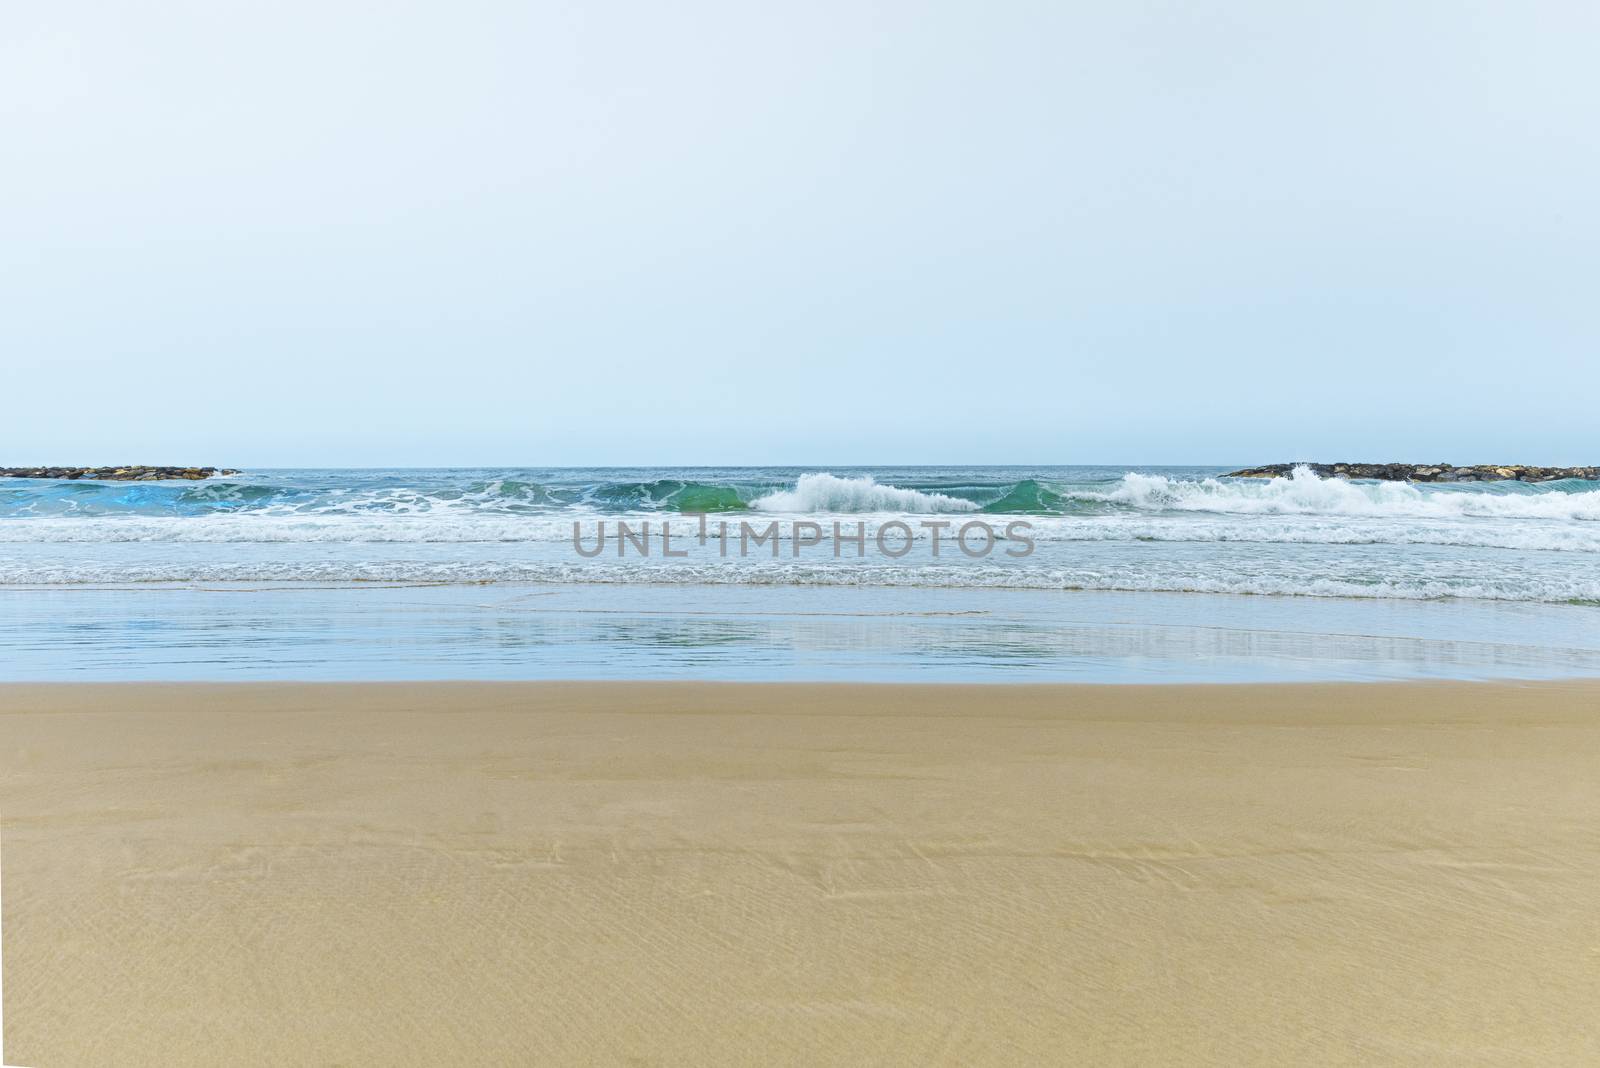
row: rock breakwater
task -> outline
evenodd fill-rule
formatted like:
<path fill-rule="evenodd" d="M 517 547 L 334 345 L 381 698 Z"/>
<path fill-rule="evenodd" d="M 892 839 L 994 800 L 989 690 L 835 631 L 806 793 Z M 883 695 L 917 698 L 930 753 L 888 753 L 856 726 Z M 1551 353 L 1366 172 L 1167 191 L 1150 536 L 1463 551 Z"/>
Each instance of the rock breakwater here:
<path fill-rule="evenodd" d="M 202 480 L 218 475 L 231 475 L 241 473 L 233 469 L 219 469 L 211 467 L 136 466 L 117 467 L 58 467 L 0 468 L 0 478 L 28 478 L 62 480 L 127 481 L 191 480 Z"/>
<path fill-rule="evenodd" d="M 1427 464 L 1380 463 L 1285 463 L 1240 469 L 1223 477 L 1250 478 L 1287 477 L 1298 467 L 1304 467 L 1321 477 L 1433 483 L 1507 481 L 1542 482 L 1565 479 L 1600 480 L 1600 466 L 1576 467 L 1547 467 L 1527 465 L 1484 465 L 1458 466 L 1446 463 Z"/>

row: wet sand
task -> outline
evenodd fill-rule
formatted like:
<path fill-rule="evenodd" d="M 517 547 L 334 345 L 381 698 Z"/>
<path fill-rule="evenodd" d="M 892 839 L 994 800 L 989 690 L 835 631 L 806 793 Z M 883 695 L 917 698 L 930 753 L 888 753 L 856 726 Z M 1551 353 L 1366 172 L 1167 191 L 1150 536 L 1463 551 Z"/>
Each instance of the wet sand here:
<path fill-rule="evenodd" d="M 0 759 L 6 1063 L 19 1065 L 884 1064 L 1571 1064 L 1600 1062 L 1600 685 L 1591 684 L 1100 687 L 955 687 L 688 684 L 12 685 L 0 687 Z"/>

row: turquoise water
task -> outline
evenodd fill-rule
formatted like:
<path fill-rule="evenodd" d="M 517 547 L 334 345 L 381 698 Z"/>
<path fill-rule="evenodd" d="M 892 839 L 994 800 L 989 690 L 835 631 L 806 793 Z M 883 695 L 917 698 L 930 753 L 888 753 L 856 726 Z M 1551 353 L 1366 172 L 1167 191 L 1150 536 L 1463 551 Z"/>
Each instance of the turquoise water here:
<path fill-rule="evenodd" d="M 1583 482 L 1417 486 L 1316 479 L 1228 480 L 1206 467 L 254 471 L 199 483 L 0 482 L 0 678 L 251 678 L 634 677 L 1188 680 L 1278 678 L 1542 677 L 1600 673 L 1600 485 Z M 951 548 L 953 531 L 977 521 L 998 534 L 992 551 L 977 557 Z M 618 522 L 652 532 L 631 549 L 615 537 Z M 741 523 L 774 536 L 741 554 Z M 835 527 L 860 539 L 837 553 L 825 538 Z M 602 522 L 612 538 L 592 559 L 576 549 L 597 546 Z"/>
<path fill-rule="evenodd" d="M 1317 479 L 1219 480 L 1215 469 L 1043 467 L 1039 468 L 723 469 L 391 471 L 260 471 L 202 483 L 110 484 L 0 480 L 0 584 L 65 584 L 306 581 L 447 582 L 563 582 L 1029 588 L 1421 599 L 1458 598 L 1600 604 L 1600 486 L 1583 482 L 1416 486 Z M 599 522 L 659 525 L 676 517 L 681 535 L 694 511 L 710 512 L 713 537 L 681 559 L 606 552 L 591 560 L 573 551 L 574 523 L 594 546 Z M 977 560 L 948 549 L 935 558 L 927 524 L 978 520 L 1002 532 L 1013 521 L 1027 524 L 1031 554 L 1019 560 L 1000 550 Z M 797 524 L 875 533 L 897 520 L 908 525 L 913 545 L 905 557 L 793 550 Z M 778 553 L 728 554 L 716 532 L 723 523 L 737 536 L 740 524 L 777 524 Z"/>

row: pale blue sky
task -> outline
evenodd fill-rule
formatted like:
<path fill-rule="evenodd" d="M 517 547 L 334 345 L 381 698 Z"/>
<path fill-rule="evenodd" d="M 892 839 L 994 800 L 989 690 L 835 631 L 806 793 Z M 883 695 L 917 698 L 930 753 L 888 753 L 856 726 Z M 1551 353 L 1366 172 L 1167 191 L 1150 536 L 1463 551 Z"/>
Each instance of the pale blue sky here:
<path fill-rule="evenodd" d="M 0 18 L 0 462 L 200 462 L 245 465 L 968 462 L 1262 462 L 1296 457 L 1599 463 L 1600 299 L 1599 6 L 1592 3 L 603 3 L 100 3 L 10 0 Z"/>

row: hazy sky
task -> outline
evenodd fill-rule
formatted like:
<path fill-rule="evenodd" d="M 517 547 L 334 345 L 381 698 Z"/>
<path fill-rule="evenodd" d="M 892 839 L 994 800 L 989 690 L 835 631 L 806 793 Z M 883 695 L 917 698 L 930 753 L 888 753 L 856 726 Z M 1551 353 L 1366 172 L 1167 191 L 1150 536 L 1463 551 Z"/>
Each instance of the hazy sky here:
<path fill-rule="evenodd" d="M 0 20 L 0 463 L 168 462 L 267 465 L 962 462 L 1263 462 L 1290 458 L 1599 463 L 1600 333 L 1600 6 L 1591 2 L 931 3 L 271 3 L 8 0 Z"/>

